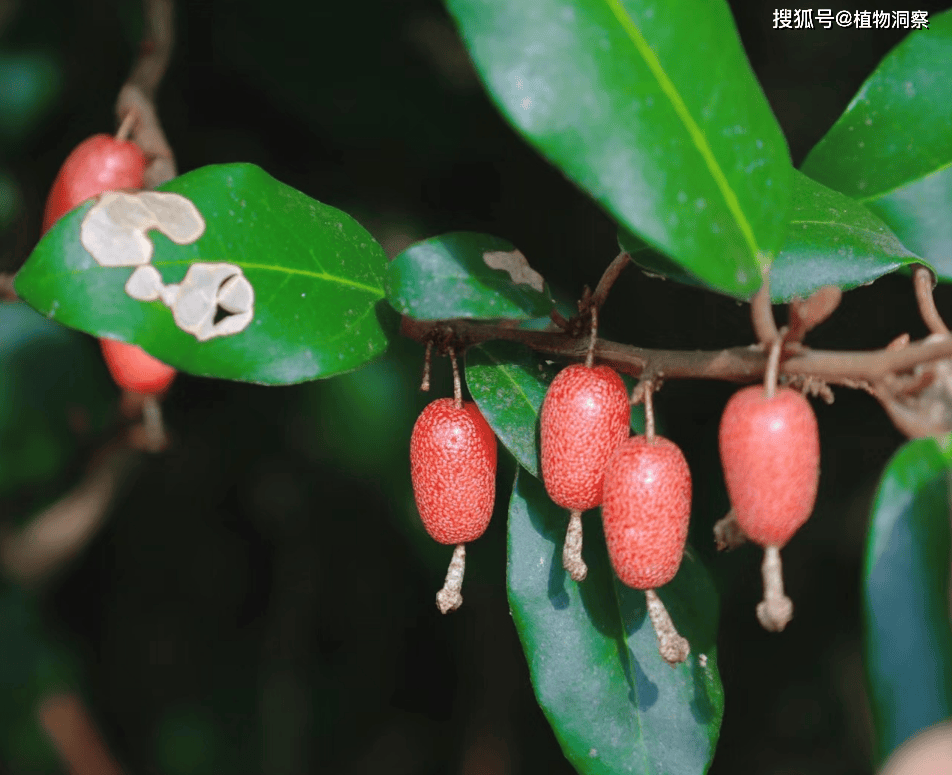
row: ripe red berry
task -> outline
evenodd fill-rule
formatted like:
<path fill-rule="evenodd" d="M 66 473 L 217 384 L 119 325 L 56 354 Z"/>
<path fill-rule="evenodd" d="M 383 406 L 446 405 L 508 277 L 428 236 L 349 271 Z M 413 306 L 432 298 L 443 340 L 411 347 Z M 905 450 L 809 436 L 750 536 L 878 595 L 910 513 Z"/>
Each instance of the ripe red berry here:
<path fill-rule="evenodd" d="M 138 346 L 110 339 L 101 339 L 100 344 L 106 364 L 115 382 L 124 390 L 145 395 L 155 395 L 163 393 L 175 378 L 177 372 L 175 368 L 167 365 L 147 353 Z"/>
<path fill-rule="evenodd" d="M 43 223 L 44 234 L 63 215 L 87 199 L 112 190 L 142 188 L 147 160 L 144 153 L 137 144 L 105 134 L 97 134 L 80 143 L 65 160 L 53 184 L 47 200 Z M 175 377 L 176 370 L 151 356 L 137 346 L 112 340 L 101 340 L 101 347 L 109 370 L 118 385 L 128 391 L 154 396 L 165 391 Z"/>
<path fill-rule="evenodd" d="M 727 403 L 722 416 L 719 433 L 720 454 L 728 492 L 737 522 L 749 539 L 762 546 L 783 547 L 808 518 L 813 510 L 818 489 L 820 448 L 817 421 L 808 400 L 800 393 L 788 387 L 778 387 L 773 397 L 768 398 L 763 385 L 754 385 L 736 392 Z"/>
<path fill-rule="evenodd" d="M 46 204 L 42 229 L 44 233 L 64 214 L 90 198 L 106 191 L 142 188 L 147 159 L 140 147 L 131 141 L 119 140 L 107 134 L 97 134 L 79 144 L 65 160 L 53 184 Z"/>
<path fill-rule="evenodd" d="M 410 447 L 411 475 L 415 499 L 424 527 L 433 538 L 442 544 L 460 544 L 473 541 L 485 532 L 493 512 L 497 452 L 495 436 L 474 402 L 464 402 L 460 409 L 451 398 L 443 398 L 431 402 L 419 416 L 412 431 Z"/>
<path fill-rule="evenodd" d="M 675 576 L 680 565 L 686 543 L 691 507 L 692 485 L 689 467 L 679 447 L 668 439 L 656 436 L 650 441 L 644 436 L 633 436 L 617 447 L 606 468 L 602 512 L 606 542 L 613 569 L 624 584 L 635 589 L 648 590 L 663 586 Z"/>
<path fill-rule="evenodd" d="M 548 494 L 557 505 L 575 511 L 584 511 L 602 504 L 605 465 L 616 448 L 629 434 L 630 407 L 627 389 L 618 374 L 608 366 L 602 365 L 591 367 L 576 363 L 567 367 L 558 374 L 549 387 L 542 405 L 540 420 L 541 464 L 543 480 Z"/>

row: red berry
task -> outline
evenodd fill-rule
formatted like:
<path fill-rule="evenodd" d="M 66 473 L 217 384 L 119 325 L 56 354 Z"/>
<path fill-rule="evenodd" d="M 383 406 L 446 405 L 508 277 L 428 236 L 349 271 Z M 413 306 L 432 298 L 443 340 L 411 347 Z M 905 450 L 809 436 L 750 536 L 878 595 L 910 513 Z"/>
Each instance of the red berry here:
<path fill-rule="evenodd" d="M 126 189 L 142 189 L 144 181 L 144 172 L 147 165 L 146 156 L 138 145 L 130 141 L 118 140 L 110 135 L 98 134 L 89 138 L 76 147 L 64 162 L 53 184 L 47 200 L 42 229 L 44 233 L 63 215 L 88 199 L 106 191 Z"/>
<path fill-rule="evenodd" d="M 738 523 L 750 540 L 762 546 L 783 547 L 811 514 L 817 496 L 820 451 L 817 421 L 808 400 L 800 393 L 788 387 L 778 387 L 773 398 L 767 398 L 763 385 L 755 385 L 737 391 L 728 402 L 721 419 L 719 434 L 720 453 L 728 493 Z"/>
<path fill-rule="evenodd" d="M 627 439 L 616 449 L 606 468 L 602 511 L 605 536 L 610 559 L 617 575 L 629 587 L 645 590 L 661 587 L 675 576 L 680 565 L 686 543 L 691 507 L 692 485 L 689 467 L 679 447 L 668 439 L 657 436 L 651 441 L 642 435 Z"/>
<path fill-rule="evenodd" d="M 614 450 L 629 435 L 630 405 L 627 390 L 619 375 L 610 367 L 603 365 L 592 367 L 576 364 L 567 367 L 558 374 L 549 387 L 542 405 L 540 420 L 541 462 L 543 480 L 548 494 L 555 503 L 570 510 L 584 511 L 602 504 L 604 469 Z"/>
<path fill-rule="evenodd" d="M 146 395 L 155 395 L 164 392 L 169 386 L 177 373 L 175 368 L 167 365 L 147 353 L 138 346 L 109 339 L 101 339 L 100 343 L 107 366 L 116 383 L 125 390 Z"/>
<path fill-rule="evenodd" d="M 412 431 L 410 446 L 411 475 L 415 499 L 424 527 L 433 538 L 443 544 L 458 544 L 470 542 L 480 537 L 488 526 L 493 510 L 497 453 L 495 436 L 474 402 L 464 402 L 462 408 L 457 408 L 453 399 L 444 398 L 431 402 L 419 416 Z"/>

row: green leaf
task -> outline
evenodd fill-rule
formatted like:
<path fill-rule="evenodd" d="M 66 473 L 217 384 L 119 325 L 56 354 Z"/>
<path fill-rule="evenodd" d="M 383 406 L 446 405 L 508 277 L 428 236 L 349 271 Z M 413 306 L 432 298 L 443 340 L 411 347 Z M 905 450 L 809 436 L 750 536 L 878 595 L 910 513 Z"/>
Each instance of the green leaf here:
<path fill-rule="evenodd" d="M 585 519 L 584 555 L 590 571 L 582 584 L 574 583 L 562 568 L 561 555 L 568 514 L 550 502 L 539 480 L 518 474 L 510 506 L 508 584 L 510 607 L 528 662 L 535 694 L 569 761 L 582 775 L 662 775 L 684 775 L 705 773 L 712 759 L 722 717 L 724 697 L 717 666 L 716 645 L 718 599 L 706 572 L 689 548 L 676 578 L 657 591 L 680 632 L 692 644 L 688 661 L 672 669 L 659 656 L 656 636 L 646 613 L 645 593 L 627 588 L 613 575 L 598 518 Z"/>
<path fill-rule="evenodd" d="M 553 307 L 553 301 L 540 275 L 532 270 L 521 253 L 509 241 L 490 235 L 467 232 L 454 232 L 428 239 L 410 246 L 394 258 L 387 267 L 386 286 L 387 301 L 400 313 L 421 320 L 439 320 L 457 318 L 483 318 L 529 319 L 547 316 Z"/>
<path fill-rule="evenodd" d="M 952 125 L 947 118 L 952 95 L 952 10 L 930 16 L 929 30 L 910 32 L 884 59 L 870 75 L 836 123 L 810 153 L 802 166 L 804 172 L 822 183 L 864 203 L 887 223 L 908 248 L 932 262 L 943 278 L 952 278 L 952 226 L 947 215 L 952 209 Z"/>
<path fill-rule="evenodd" d="M 883 222 L 857 201 L 821 185 L 800 172 L 796 171 L 789 233 L 770 273 L 771 297 L 774 302 L 788 301 L 795 297 L 805 298 L 824 285 L 834 285 L 846 290 L 870 283 L 879 277 L 912 263 L 924 263 L 921 258 L 909 251 Z"/>
<path fill-rule="evenodd" d="M 949 609 L 950 533 L 949 470 L 943 454 L 933 439 L 918 439 L 907 442 L 888 463 L 875 498 L 867 540 L 864 574 L 865 663 L 877 740 L 876 750 L 880 761 L 905 740 L 926 727 L 952 716 L 952 634 Z"/>
<path fill-rule="evenodd" d="M 549 160 L 600 203 L 619 224 L 634 232 L 712 286 L 746 298 L 760 286 L 760 269 L 770 263 L 784 236 L 792 170 L 784 137 L 750 68 L 726 3 L 719 0 L 682 0 L 662 4 L 649 0 L 607 0 L 591 4 L 562 0 L 446 0 L 489 93 L 507 120 Z"/>
<path fill-rule="evenodd" d="M 794 171 L 793 200 L 789 230 L 782 248 L 770 269 L 771 299 L 776 303 L 785 302 L 797 297 L 805 298 L 824 285 L 834 285 L 846 290 L 870 283 L 879 277 L 913 263 L 925 263 L 920 257 L 910 252 L 883 222 L 857 201 L 823 186 L 800 172 Z M 620 246 L 631 253 L 633 261 L 648 272 L 694 287 L 716 290 L 663 255 L 644 246 L 635 235 L 620 229 L 618 237 Z"/>
<path fill-rule="evenodd" d="M 385 349 L 383 286 L 386 257 L 377 242 L 350 216 L 284 185 L 251 164 L 206 166 L 168 182 L 160 190 L 178 193 L 192 201 L 205 221 L 205 232 L 191 244 L 178 245 L 157 231 L 147 232 L 155 250 L 150 262 L 166 285 L 181 283 L 196 261 L 238 266 L 254 292 L 254 314 L 244 330 L 202 341 L 176 324 L 169 308 L 161 301 L 139 301 L 124 290 L 133 266 L 101 266 L 79 241 L 80 225 L 93 204 L 88 202 L 65 216 L 43 238 L 15 280 L 19 295 L 50 318 L 97 336 L 134 342 L 165 362 L 193 374 L 268 384 L 294 383 L 350 371 L 375 358 Z"/>
<path fill-rule="evenodd" d="M 549 384 L 564 365 L 547 363 L 541 356 L 523 345 L 507 342 L 487 342 L 467 349 L 465 375 L 467 388 L 499 440 L 513 455 L 518 463 L 535 477 L 541 477 L 538 434 L 538 417 Z"/>
<path fill-rule="evenodd" d="M 510 342 L 494 341 L 472 346 L 466 350 L 465 381 L 471 395 L 497 437 L 523 468 L 536 477 L 541 477 L 539 441 L 539 413 L 550 383 L 566 364 L 551 362 L 526 346 Z M 631 426 L 636 434 L 644 431 L 644 411 L 643 406 L 632 407 Z M 630 392 L 635 381 L 627 375 L 621 375 Z"/>
<path fill-rule="evenodd" d="M 21 499 L 32 491 L 38 498 L 47 494 L 49 481 L 62 472 L 80 449 L 84 435 L 102 430 L 111 412 L 115 393 L 98 352 L 87 337 L 46 319 L 24 303 L 2 303 L 0 307 L 0 496 L 16 495 Z"/>

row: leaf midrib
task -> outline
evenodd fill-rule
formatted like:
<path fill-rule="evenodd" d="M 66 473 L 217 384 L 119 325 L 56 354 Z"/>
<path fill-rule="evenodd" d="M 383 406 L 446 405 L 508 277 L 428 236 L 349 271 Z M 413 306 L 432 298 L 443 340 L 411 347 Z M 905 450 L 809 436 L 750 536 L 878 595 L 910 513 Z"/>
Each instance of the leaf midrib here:
<path fill-rule="evenodd" d="M 655 53 L 650 47 L 636 24 L 622 4 L 621 0 L 604 0 L 641 56 L 687 131 L 725 201 L 753 257 L 759 261 L 760 253 L 756 238 L 737 197 L 713 153 L 703 133 Z"/>

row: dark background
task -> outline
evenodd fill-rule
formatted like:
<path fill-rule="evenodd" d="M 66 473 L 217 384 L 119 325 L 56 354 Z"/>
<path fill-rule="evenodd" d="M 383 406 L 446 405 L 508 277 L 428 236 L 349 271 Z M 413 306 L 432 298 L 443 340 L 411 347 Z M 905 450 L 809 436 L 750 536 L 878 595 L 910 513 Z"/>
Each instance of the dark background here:
<path fill-rule="evenodd" d="M 419 526 L 409 486 L 408 439 L 415 416 L 430 399 L 450 392 L 447 365 L 437 361 L 432 395 L 418 392 L 423 348 L 398 341 L 386 358 L 354 375 L 298 387 L 268 388 L 180 376 L 164 405 L 175 446 L 142 464 L 115 506 L 112 520 L 49 593 L 45 610 L 74 635 L 86 667 L 89 699 L 114 750 L 130 771 L 146 773 L 342 773 L 501 775 L 572 772 L 533 697 L 528 671 L 508 611 L 505 589 L 505 483 L 511 480 L 512 462 L 502 462 L 496 515 L 487 535 L 470 550 L 463 609 L 444 619 L 432 603 L 451 552 L 432 543 Z M 481 230 L 508 238 L 568 297 L 593 284 L 618 250 L 611 221 L 505 126 L 482 91 L 442 5 L 432 0 L 356 3 L 235 0 L 179 3 L 175 56 L 159 95 L 160 115 L 182 172 L 210 163 L 245 161 L 362 221 L 392 255 L 412 241 L 451 230 Z M 713 557 L 709 528 L 727 510 L 715 453 L 717 420 L 731 384 L 669 382 L 656 400 L 670 437 L 682 446 L 696 476 L 692 543 L 707 556 L 723 597 L 719 657 L 727 702 L 713 773 L 856 775 L 871 772 L 871 730 L 863 689 L 859 584 L 866 515 L 878 475 L 902 439 L 869 395 L 840 389 L 833 407 L 815 402 L 824 447 L 817 512 L 783 553 L 796 619 L 781 636 L 762 632 L 753 613 L 760 596 L 759 552 L 751 547 Z M 0 53 L 40 51 L 44 84 L 18 133 L 4 130 L 0 184 L 0 271 L 19 268 L 37 239 L 45 193 L 64 157 L 86 136 L 114 130 L 113 101 L 132 61 L 141 25 L 139 3 L 111 0 L 0 1 Z M 771 4 L 734 1 L 734 20 L 798 164 L 844 108 L 869 72 L 903 32 L 853 29 L 773 30 Z M 752 341 L 747 306 L 627 270 L 601 315 L 604 336 L 645 346 L 707 349 Z M 810 337 L 815 348 L 878 348 L 902 332 L 924 336 L 907 277 L 893 276 L 847 294 L 838 313 Z M 14 102 L 0 81 L 0 114 Z M 939 310 L 949 308 L 949 292 L 938 290 Z"/>

